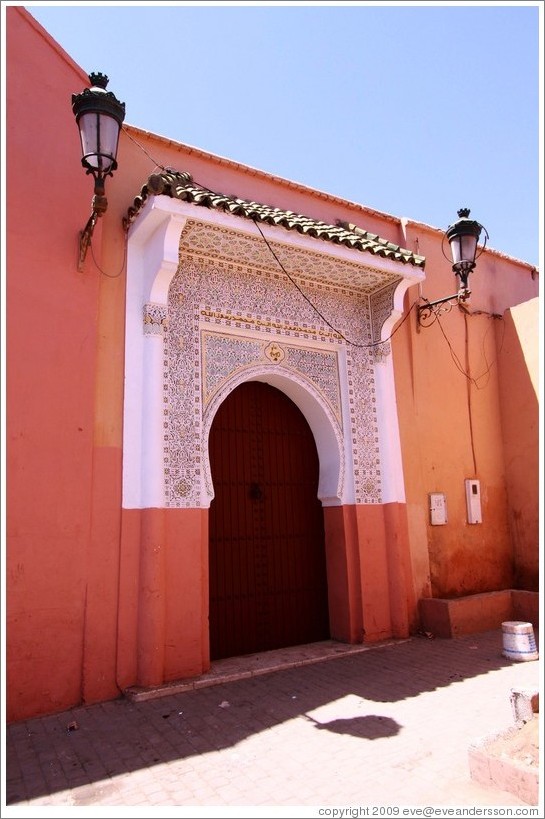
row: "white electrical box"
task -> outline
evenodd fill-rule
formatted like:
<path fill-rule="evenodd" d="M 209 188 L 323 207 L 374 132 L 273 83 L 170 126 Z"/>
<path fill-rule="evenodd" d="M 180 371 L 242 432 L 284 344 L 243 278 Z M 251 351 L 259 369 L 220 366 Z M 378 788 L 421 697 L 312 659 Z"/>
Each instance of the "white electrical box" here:
<path fill-rule="evenodd" d="M 469 524 L 473 524 L 482 523 L 481 492 L 479 480 L 471 479 L 466 479 L 465 482 L 467 510 L 467 519 Z"/>
<path fill-rule="evenodd" d="M 430 493 L 429 496 L 430 521 L 431 525 L 443 525 L 447 523 L 447 518 L 446 497 L 444 493 Z"/>

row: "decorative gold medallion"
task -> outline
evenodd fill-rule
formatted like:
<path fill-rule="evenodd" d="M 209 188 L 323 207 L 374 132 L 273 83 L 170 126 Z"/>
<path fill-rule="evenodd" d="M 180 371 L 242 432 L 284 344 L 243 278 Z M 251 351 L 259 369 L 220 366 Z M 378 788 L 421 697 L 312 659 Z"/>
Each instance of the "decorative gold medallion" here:
<path fill-rule="evenodd" d="M 265 356 L 272 362 L 276 364 L 282 361 L 285 357 L 285 352 L 276 342 L 272 342 L 265 348 L 264 352 Z"/>

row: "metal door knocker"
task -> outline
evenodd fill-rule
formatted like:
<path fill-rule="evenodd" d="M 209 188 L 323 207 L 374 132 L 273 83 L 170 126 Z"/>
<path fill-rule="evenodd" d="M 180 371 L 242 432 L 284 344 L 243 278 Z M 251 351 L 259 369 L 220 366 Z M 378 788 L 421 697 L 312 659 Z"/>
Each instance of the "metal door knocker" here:
<path fill-rule="evenodd" d="M 258 483 L 254 482 L 250 485 L 249 495 L 252 500 L 261 500 L 263 497 L 263 493 L 261 488 Z"/>

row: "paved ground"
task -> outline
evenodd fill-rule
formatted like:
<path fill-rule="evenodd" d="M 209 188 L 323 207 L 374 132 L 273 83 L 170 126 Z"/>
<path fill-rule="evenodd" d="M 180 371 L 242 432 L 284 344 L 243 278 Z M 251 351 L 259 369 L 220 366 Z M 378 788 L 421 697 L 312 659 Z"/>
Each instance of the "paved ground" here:
<path fill-rule="evenodd" d="M 510 793 L 479 785 L 469 776 L 468 747 L 481 737 L 514 725 L 509 696 L 512 687 L 539 687 L 541 661 L 515 662 L 502 657 L 502 630 L 452 640 L 416 638 L 364 650 L 328 644 L 293 649 L 289 661 L 304 663 L 283 669 L 278 659 L 290 655 L 282 652 L 219 663 L 200 687 L 170 688 L 107 703 L 75 708 L 60 714 L 9 725 L 6 731 L 6 815 L 18 815 L 16 808 L 95 806 L 94 810 L 80 815 L 98 816 L 100 806 L 107 807 L 106 816 L 113 816 L 117 808 L 131 808 L 131 815 L 167 815 L 158 807 L 178 806 L 177 816 L 208 815 L 190 808 L 244 806 L 276 808 L 275 815 L 290 816 L 289 806 L 313 806 L 317 817 L 319 806 L 528 806 Z M 267 660 L 280 670 L 263 673 Z"/>

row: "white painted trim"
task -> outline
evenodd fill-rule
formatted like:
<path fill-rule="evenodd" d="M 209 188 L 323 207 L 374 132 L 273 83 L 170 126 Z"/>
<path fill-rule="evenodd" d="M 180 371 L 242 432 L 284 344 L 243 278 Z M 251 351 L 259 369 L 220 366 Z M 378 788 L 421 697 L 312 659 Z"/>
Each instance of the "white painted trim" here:
<path fill-rule="evenodd" d="M 404 477 L 398 415 L 393 360 L 393 356 L 391 352 L 375 364 L 375 379 L 377 394 L 377 418 L 379 433 L 379 445 L 382 481 L 382 499 L 384 503 L 395 502 L 405 503 Z M 403 314 L 403 304 L 405 293 L 411 285 L 411 281 L 403 280 L 395 290 L 393 308 L 392 312 L 383 325 L 380 338 L 385 341 L 391 337 L 397 323 Z M 412 319 L 408 316 L 407 321 Z"/>
<path fill-rule="evenodd" d="M 404 309 L 404 297 L 406 292 L 415 282 L 406 278 L 404 278 L 395 289 L 393 299 L 393 309 L 388 318 L 384 322 L 381 329 L 381 341 L 387 341 L 391 336 L 397 323 L 403 315 Z M 406 320 L 410 321 L 410 317 Z"/>
<path fill-rule="evenodd" d="M 384 358 L 383 362 L 375 365 L 375 384 L 377 399 L 377 417 L 382 485 L 382 503 L 394 502 L 405 503 L 405 493 L 403 468 L 394 376 L 393 359 L 391 354 Z"/>
<path fill-rule="evenodd" d="M 163 387 L 163 334 L 144 335 L 143 324 L 144 305 L 150 302 L 166 307 L 169 287 L 178 267 L 179 242 L 185 219 L 177 208 L 166 207 L 165 197 L 156 197 L 146 203 L 141 219 L 130 230 L 127 261 L 126 319 L 125 338 L 125 382 L 123 448 L 123 508 L 164 507 L 165 501 L 163 459 Z"/>

